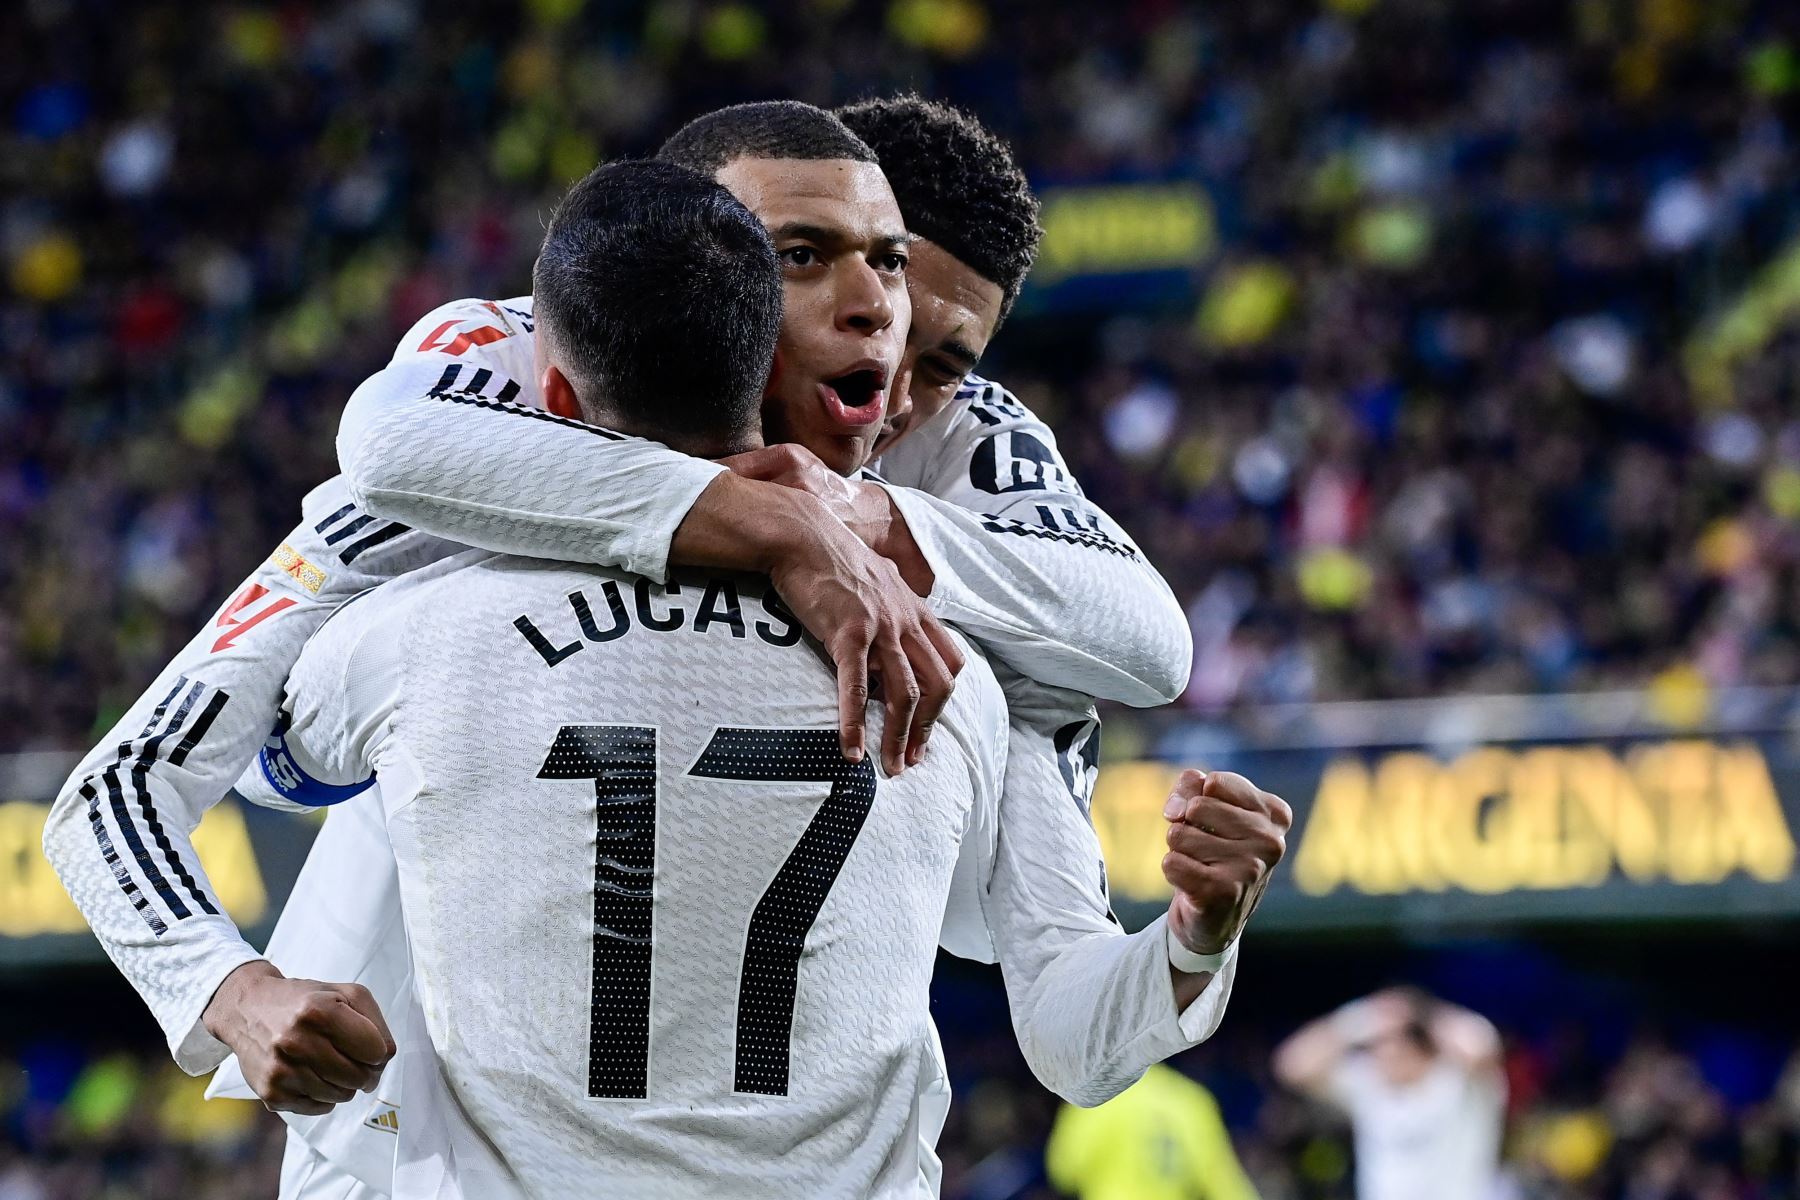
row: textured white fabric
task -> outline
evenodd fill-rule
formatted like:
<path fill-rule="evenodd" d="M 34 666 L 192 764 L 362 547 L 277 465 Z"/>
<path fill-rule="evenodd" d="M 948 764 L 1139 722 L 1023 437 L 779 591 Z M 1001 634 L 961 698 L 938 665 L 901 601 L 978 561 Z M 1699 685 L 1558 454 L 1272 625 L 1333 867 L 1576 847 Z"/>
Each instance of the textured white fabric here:
<path fill-rule="evenodd" d="M 1365 1054 L 1345 1059 L 1330 1079 L 1330 1095 L 1350 1115 L 1355 1149 L 1358 1200 L 1488 1200 L 1498 1173 L 1506 1094 L 1503 1077 L 1493 1068 L 1473 1071 L 1447 1058 L 1440 1058 L 1422 1078 L 1406 1086 L 1390 1083 Z"/>
<path fill-rule="evenodd" d="M 289 977 L 364 984 L 376 999 L 398 1043 L 407 1033 L 402 1027 L 412 983 L 394 859 L 379 804 L 343 802 L 329 810 L 264 955 Z M 390 1064 L 374 1092 L 356 1096 L 321 1116 L 279 1113 L 290 1129 L 289 1160 L 293 1158 L 296 1137 L 332 1164 L 329 1172 L 313 1165 L 305 1177 L 328 1189 L 341 1177 L 356 1180 L 374 1195 L 385 1195 L 392 1184 L 398 1123 L 402 1109 L 402 1071 Z M 205 1093 L 211 1098 L 257 1099 L 233 1055 L 217 1069 Z M 267 802 L 278 795 L 259 770 L 253 770 L 240 793 L 257 802 Z"/>
<path fill-rule="evenodd" d="M 534 363 L 530 296 L 501 302 L 462 299 L 424 316 L 403 341 L 389 365 L 359 386 L 346 406 L 337 440 L 340 463 L 355 498 L 374 512 L 485 549 L 569 561 L 607 563 L 660 580 L 667 575 L 669 543 L 697 497 L 724 468 L 646 440 L 610 434 L 544 413 Z M 465 344 L 455 339 L 474 336 L 492 340 Z"/>
<path fill-rule="evenodd" d="M 314 1148 L 296 1132 L 290 1128 L 283 1156 L 278 1195 L 278 1200 L 386 1200 L 387 1191 L 371 1187 L 353 1175 L 342 1170 L 329 1158 Z"/>
<path fill-rule="evenodd" d="M 337 437 L 340 462 L 358 500 L 376 512 L 476 547 L 551 559 L 608 564 L 659 579 L 666 576 L 670 541 L 694 501 L 721 468 L 639 439 L 611 440 L 554 419 L 494 419 L 542 405 L 533 358 L 530 300 L 459 300 L 428 313 L 403 340 L 390 365 L 356 389 Z M 884 480 L 925 493 L 896 491 L 896 501 L 938 578 L 930 603 L 999 660 L 1040 681 L 1139 706 L 1167 703 L 1184 691 L 1193 654 L 1186 616 L 1161 577 L 1113 520 L 1083 495 L 1063 463 L 1050 430 L 1002 387 L 971 376 L 954 400 L 876 464 Z M 469 366 L 456 380 L 439 387 L 452 347 Z M 453 337 L 492 337 L 484 343 L 462 347 Z"/>
<path fill-rule="evenodd" d="M 876 464 L 937 578 L 930 601 L 939 615 L 955 623 L 999 660 L 1039 682 L 1137 706 L 1154 706 L 1175 700 L 1185 688 L 1192 662 L 1192 639 L 1185 613 L 1160 575 L 1115 520 L 1085 496 L 1065 463 L 1049 427 L 997 383 L 970 375 L 951 403 L 904 438 Z"/>
<path fill-rule="evenodd" d="M 177 1063 L 194 1074 L 217 1066 L 226 1050 L 200 1026 L 200 1016 L 220 981 L 239 965 L 258 958 L 220 908 L 189 837 L 206 810 L 222 798 L 270 733 L 283 678 L 309 636 L 338 604 L 375 583 L 450 552 L 455 547 L 357 510 L 341 480 L 333 480 L 308 494 L 302 522 L 269 560 L 253 573 L 77 767 L 59 793 L 45 826 L 44 850 L 99 941 L 155 1014 Z"/>
<path fill-rule="evenodd" d="M 309 647 L 291 675 L 286 751 L 305 773 L 332 786 L 358 782 L 374 767 L 398 867 L 418 999 L 449 1093 L 434 1114 L 461 1107 L 530 1195 L 587 1195 L 597 1185 L 630 1196 L 917 1195 L 924 1176 L 920 1098 L 939 1083 L 927 994 L 946 891 L 972 812 L 997 805 L 1007 721 L 1000 689 L 978 655 L 970 662 L 925 763 L 890 781 L 836 758 L 836 682 L 813 645 L 791 638 L 796 624 L 752 582 L 686 577 L 664 587 L 611 570 L 469 554 L 410 575 L 341 610 Z M 758 990 L 750 963 L 778 954 L 784 938 L 803 938 L 788 1030 L 779 992 Z M 809 926 L 801 893 L 776 888 L 776 878 L 820 879 L 838 856 L 842 866 Z M 396 1187 L 410 1172 L 409 1139 L 424 1135 L 407 1066 Z M 637 853 L 654 844 L 654 903 L 620 896 L 646 875 Z M 642 961 L 631 950 L 647 911 L 654 945 Z M 589 1096 L 599 1080 L 641 1098 Z M 641 967 L 647 1007 L 630 991 Z"/>

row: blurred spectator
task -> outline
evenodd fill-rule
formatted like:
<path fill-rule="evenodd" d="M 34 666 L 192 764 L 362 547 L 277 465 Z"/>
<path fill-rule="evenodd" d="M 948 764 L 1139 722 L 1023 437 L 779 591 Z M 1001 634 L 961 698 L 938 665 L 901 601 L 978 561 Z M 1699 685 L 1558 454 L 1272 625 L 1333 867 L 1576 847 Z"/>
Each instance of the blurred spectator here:
<path fill-rule="evenodd" d="M 1352 1002 L 1301 1029 L 1277 1047 L 1273 1064 L 1276 1077 L 1286 1086 L 1334 1106 L 1347 1114 L 1355 1134 L 1357 1200 L 1497 1200 L 1506 1097 L 1498 1034 L 1485 1018 L 1409 989 L 1390 989 Z"/>

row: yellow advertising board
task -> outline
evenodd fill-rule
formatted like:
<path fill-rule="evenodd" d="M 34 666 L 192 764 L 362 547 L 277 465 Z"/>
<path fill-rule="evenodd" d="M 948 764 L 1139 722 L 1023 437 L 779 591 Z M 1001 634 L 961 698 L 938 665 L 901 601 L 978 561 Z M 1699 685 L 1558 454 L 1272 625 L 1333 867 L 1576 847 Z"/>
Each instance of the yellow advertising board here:
<path fill-rule="evenodd" d="M 1217 248 L 1217 233 L 1213 208 L 1206 192 L 1194 183 L 1172 182 L 1045 188 L 1042 197 L 1041 222 L 1045 232 L 1033 273 L 1033 285 L 1042 286 L 1077 275 L 1098 275 L 1183 269 L 1203 264 Z"/>
<path fill-rule="evenodd" d="M 1297 814 L 1285 861 L 1271 893 L 1301 924 L 1308 905 L 1340 904 L 1345 898 L 1420 895 L 1487 897 L 1529 892 L 1570 894 L 1569 916 L 1582 913 L 1575 896 L 1594 889 L 1679 888 L 1701 910 L 1705 889 L 1720 885 L 1777 887 L 1800 912 L 1794 832 L 1795 805 L 1782 794 L 1800 792 L 1800 780 L 1774 768 L 1759 742 L 1688 739 L 1623 745 L 1565 744 L 1475 748 L 1447 758 L 1409 749 L 1369 754 L 1266 754 L 1237 768 L 1292 802 Z M 1169 894 L 1159 867 L 1166 848 L 1161 808 L 1178 768 L 1154 762 L 1125 762 L 1102 769 L 1092 808 L 1117 896 L 1158 902 Z"/>

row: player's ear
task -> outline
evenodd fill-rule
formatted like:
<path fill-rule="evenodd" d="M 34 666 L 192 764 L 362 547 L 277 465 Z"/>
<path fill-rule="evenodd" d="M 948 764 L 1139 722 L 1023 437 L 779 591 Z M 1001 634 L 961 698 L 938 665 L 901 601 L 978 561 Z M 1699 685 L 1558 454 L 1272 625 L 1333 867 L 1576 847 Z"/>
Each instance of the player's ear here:
<path fill-rule="evenodd" d="M 557 416 L 575 420 L 584 420 L 575 390 L 561 370 L 553 365 L 545 365 L 540 376 L 540 387 L 548 411 Z"/>

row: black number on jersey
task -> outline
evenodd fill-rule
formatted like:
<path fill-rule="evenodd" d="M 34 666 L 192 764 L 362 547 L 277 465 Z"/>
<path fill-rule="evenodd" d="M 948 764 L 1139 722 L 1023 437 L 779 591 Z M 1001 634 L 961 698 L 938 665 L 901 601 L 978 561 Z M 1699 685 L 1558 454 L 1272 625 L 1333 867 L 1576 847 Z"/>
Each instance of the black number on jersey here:
<path fill-rule="evenodd" d="M 597 1098 L 645 1097 L 647 1086 L 653 939 L 657 761 L 656 731 L 647 727 L 570 725 L 560 728 L 539 775 L 540 779 L 593 779 L 596 804 L 596 831 L 588 1095 Z"/>
<path fill-rule="evenodd" d="M 798 964 L 805 940 L 864 823 L 876 791 L 875 773 L 868 758 L 854 765 L 842 757 L 836 730 L 719 729 L 689 774 L 698 777 L 750 781 L 829 781 L 832 789 L 754 909 L 748 930 L 740 979 L 735 1048 L 734 1090 L 741 1093 L 787 1095 Z"/>
<path fill-rule="evenodd" d="M 742 959 L 735 1042 L 734 1090 L 743 1094 L 788 1095 L 798 965 L 805 941 L 865 821 L 876 792 L 876 775 L 869 759 L 853 764 L 841 758 L 836 731 L 720 728 L 688 774 L 695 777 L 754 782 L 829 782 L 830 792 L 752 911 Z M 596 853 L 588 1095 L 597 1098 L 646 1098 L 648 1085 L 650 991 L 653 943 L 657 748 L 655 731 L 644 727 L 571 725 L 560 728 L 539 779 L 594 779 L 596 799 Z"/>

